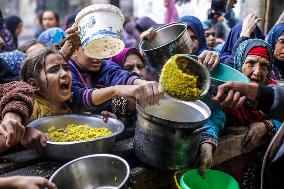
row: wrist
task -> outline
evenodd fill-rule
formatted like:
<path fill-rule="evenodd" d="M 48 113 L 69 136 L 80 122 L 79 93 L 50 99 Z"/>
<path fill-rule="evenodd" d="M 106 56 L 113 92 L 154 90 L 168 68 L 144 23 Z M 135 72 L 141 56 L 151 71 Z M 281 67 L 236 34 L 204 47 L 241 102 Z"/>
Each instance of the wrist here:
<path fill-rule="evenodd" d="M 139 79 L 135 79 L 133 83 L 133 85 L 141 85 L 147 83 L 147 81 Z"/>
<path fill-rule="evenodd" d="M 251 83 L 249 87 L 250 89 L 247 90 L 250 91 L 250 92 L 247 97 L 250 99 L 255 101 L 255 99 L 256 101 L 258 96 L 259 90 L 259 85 L 255 83 Z"/>
<path fill-rule="evenodd" d="M 7 112 L 4 116 L 3 120 L 15 120 L 21 123 L 22 121 L 22 120 L 21 116 L 13 112 Z"/>

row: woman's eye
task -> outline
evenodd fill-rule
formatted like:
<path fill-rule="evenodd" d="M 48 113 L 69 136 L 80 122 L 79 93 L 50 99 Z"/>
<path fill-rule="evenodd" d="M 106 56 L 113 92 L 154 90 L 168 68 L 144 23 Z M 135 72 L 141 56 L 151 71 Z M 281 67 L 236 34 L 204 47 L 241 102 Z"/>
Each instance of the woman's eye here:
<path fill-rule="evenodd" d="M 62 66 L 65 71 L 69 71 L 69 66 L 67 64 Z"/>
<path fill-rule="evenodd" d="M 59 69 L 59 67 L 53 67 L 49 69 L 48 72 L 51 73 L 56 73 Z"/>

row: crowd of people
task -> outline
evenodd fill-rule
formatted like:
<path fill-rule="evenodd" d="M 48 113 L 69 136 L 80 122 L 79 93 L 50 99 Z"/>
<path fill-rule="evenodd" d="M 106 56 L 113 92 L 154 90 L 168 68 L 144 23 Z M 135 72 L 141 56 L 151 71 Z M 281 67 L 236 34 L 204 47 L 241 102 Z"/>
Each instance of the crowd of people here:
<path fill-rule="evenodd" d="M 156 36 L 155 28 L 161 26 L 149 17 L 135 18 L 127 18 L 124 24 L 124 36 L 126 48 L 117 55 L 108 59 L 101 60 L 88 57 L 84 52 L 78 33 L 78 29 L 74 24 L 76 13 L 66 19 L 64 26 L 60 26 L 60 22 L 57 13 L 51 10 L 44 10 L 39 16 L 40 27 L 35 34 L 35 38 L 18 45 L 18 37 L 21 33 L 24 22 L 17 16 L 11 16 L 4 19 L 0 11 L 0 114 L 1 118 L 0 131 L 0 153 L 19 143 L 27 148 L 40 149 L 46 145 L 48 138 L 44 133 L 32 128 L 24 128 L 28 123 L 39 118 L 52 115 L 89 112 L 93 114 L 101 114 L 118 118 L 129 128 L 133 128 L 136 117 L 135 106 L 137 102 L 141 107 L 158 104 L 159 100 L 164 94 L 163 89 L 152 75 L 148 59 L 139 51 L 138 47 L 140 40 L 151 40 Z M 192 50 L 191 54 L 197 56 L 198 60 L 211 71 L 221 63 L 225 64 L 239 71 L 249 78 L 251 83 L 247 84 L 231 82 L 219 86 L 217 95 L 204 101 L 210 108 L 212 113 L 210 119 L 203 126 L 209 126 L 208 130 L 202 133 L 198 163 L 200 173 L 203 177 L 205 169 L 211 167 L 213 157 L 222 130 L 227 127 L 247 126 L 247 133 L 242 143 L 243 155 L 230 160 L 215 167 L 229 173 L 239 182 L 240 188 L 260 188 L 261 184 L 265 188 L 276 188 L 280 182 L 279 178 L 266 175 L 280 173 L 280 170 L 271 169 L 284 162 L 279 157 L 277 162 L 274 158 L 274 164 L 270 163 L 277 151 L 282 145 L 283 132 L 280 125 L 284 119 L 283 111 L 283 88 L 277 85 L 284 77 L 284 23 L 276 24 L 266 37 L 257 25 L 262 19 L 254 14 L 247 15 L 242 22 L 234 17 L 232 9 L 227 10 L 225 14 L 209 10 L 207 20 L 203 21 L 192 15 L 178 17 L 173 1 L 169 0 L 165 4 L 167 11 L 164 24 L 176 22 L 184 22 L 187 26 L 187 30 L 192 42 Z M 43 186 L 54 189 L 55 185 L 40 177 L 19 177 L 0 178 L 0 187 L 17 186 L 23 186 L 28 183 L 24 188 L 39 188 Z M 265 165 L 261 174 L 262 160 L 268 145 L 277 132 L 275 143 L 270 145 L 265 157 Z M 251 106 L 246 102 L 246 98 L 257 102 L 257 106 Z"/>

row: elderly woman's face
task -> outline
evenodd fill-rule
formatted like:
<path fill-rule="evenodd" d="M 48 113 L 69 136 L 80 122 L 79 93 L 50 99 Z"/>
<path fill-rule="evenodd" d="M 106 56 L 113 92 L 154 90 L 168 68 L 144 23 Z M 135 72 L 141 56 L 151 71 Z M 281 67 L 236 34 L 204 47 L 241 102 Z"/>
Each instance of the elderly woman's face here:
<path fill-rule="evenodd" d="M 242 73 L 248 77 L 253 83 L 263 84 L 264 83 L 266 78 L 269 73 L 269 66 L 270 64 L 268 60 L 267 59 L 257 55 L 248 55 L 246 58 L 244 63 L 242 67 Z"/>
<path fill-rule="evenodd" d="M 276 59 L 280 61 L 284 61 L 284 34 L 282 34 L 278 39 L 276 42 L 274 51 L 274 55 Z"/>
<path fill-rule="evenodd" d="M 197 36 L 192 30 L 188 28 L 187 31 L 192 41 L 192 54 L 194 55 L 198 52 L 199 48 L 199 42 Z"/>
<path fill-rule="evenodd" d="M 141 79 L 146 80 L 147 80 L 147 73 L 143 62 L 140 57 L 135 54 L 129 54 L 125 59 L 124 69 L 130 71 L 130 72 L 134 72 L 138 74 L 141 78 Z"/>

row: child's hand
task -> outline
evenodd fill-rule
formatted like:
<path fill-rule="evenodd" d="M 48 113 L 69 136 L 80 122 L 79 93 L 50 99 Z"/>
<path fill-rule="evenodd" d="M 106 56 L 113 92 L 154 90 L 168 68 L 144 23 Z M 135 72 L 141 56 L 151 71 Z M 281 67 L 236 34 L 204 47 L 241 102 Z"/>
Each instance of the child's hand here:
<path fill-rule="evenodd" d="M 41 177 L 27 176 L 12 176 L 14 177 L 1 178 L 0 183 L 0 187 L 3 186 L 3 188 L 7 188 L 26 189 L 39 189 L 43 188 L 52 189 L 57 189 L 57 188 L 54 183 L 49 182 L 46 178 Z"/>
<path fill-rule="evenodd" d="M 156 36 L 156 32 L 154 28 L 149 28 L 149 29 L 145 31 L 142 33 L 141 32 L 140 39 L 143 40 L 153 41 Z"/>
<path fill-rule="evenodd" d="M 106 111 L 102 111 L 101 113 L 101 117 L 102 115 L 103 117 L 104 122 L 107 122 L 109 117 L 112 118 L 117 119 L 117 116 L 114 114 L 110 112 Z"/>
<path fill-rule="evenodd" d="M 24 136 L 22 140 L 21 141 L 22 145 L 27 148 L 32 149 L 41 149 L 47 145 L 48 138 L 45 134 L 38 130 L 33 128 L 26 128 L 26 131 Z"/>
<path fill-rule="evenodd" d="M 68 60 L 79 46 L 80 44 L 80 39 L 78 31 L 78 26 L 77 28 L 74 24 L 72 27 L 67 29 L 66 32 L 66 41 L 63 46 L 62 49 L 64 53 L 67 56 Z"/>
<path fill-rule="evenodd" d="M 25 127 L 20 123 L 21 119 L 17 114 L 11 112 L 7 112 L 9 113 L 6 113 L 0 125 L 0 135 L 3 135 L 6 139 L 6 144 L 7 148 L 11 147 L 12 146 L 20 141 L 24 135 L 25 131 Z"/>

